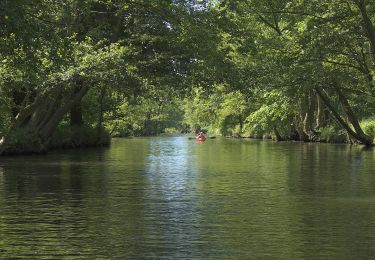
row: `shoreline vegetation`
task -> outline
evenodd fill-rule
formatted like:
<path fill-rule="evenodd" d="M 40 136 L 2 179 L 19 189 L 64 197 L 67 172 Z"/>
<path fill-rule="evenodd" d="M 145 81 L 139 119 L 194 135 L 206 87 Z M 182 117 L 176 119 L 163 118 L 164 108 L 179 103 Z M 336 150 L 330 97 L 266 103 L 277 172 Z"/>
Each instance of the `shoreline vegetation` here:
<path fill-rule="evenodd" d="M 11 139 L 11 149 L 7 150 L 3 155 L 11 156 L 14 155 L 21 155 L 44 154 L 54 150 L 84 148 L 110 146 L 111 138 L 126 138 L 149 137 L 163 136 L 165 137 L 185 135 L 190 140 L 195 140 L 195 136 L 190 136 L 191 133 L 182 133 L 174 129 L 155 135 L 130 135 L 120 136 L 122 135 L 111 136 L 108 130 L 103 128 L 99 132 L 97 128 L 85 126 L 72 126 L 64 125 L 59 127 L 46 145 L 42 145 L 41 141 L 35 134 L 31 133 L 18 132 Z M 354 144 L 359 145 L 360 143 L 352 140 L 345 131 L 341 131 L 337 128 L 329 127 L 322 130 L 321 137 L 310 141 L 288 138 L 283 138 L 279 141 L 274 133 L 267 133 L 260 136 L 248 135 L 248 136 L 236 134 L 230 135 L 207 135 L 207 139 L 216 139 L 218 136 L 223 138 L 234 139 L 268 140 L 276 142 L 320 143 L 337 144 Z M 364 129 L 368 134 L 374 138 L 375 134 L 375 121 L 366 121 Z"/>
<path fill-rule="evenodd" d="M 111 136 L 155 136 L 164 133 L 200 131 L 204 129 L 216 136 L 270 138 L 276 141 L 294 140 L 298 141 L 359 144 L 372 147 L 375 137 L 375 1 L 349 0 L 344 3 L 337 0 L 297 1 L 251 0 L 245 1 L 178 0 L 154 1 L 144 0 L 130 1 L 72 0 L 63 5 L 56 1 L 34 0 L 6 0 L 0 3 L 0 154 L 44 153 L 50 149 L 108 145 Z"/>
<path fill-rule="evenodd" d="M 98 129 L 86 126 L 76 126 L 72 127 L 68 126 L 60 126 L 47 143 L 43 143 L 40 137 L 38 137 L 35 133 L 18 131 L 14 135 L 10 137 L 9 145 L 9 149 L 5 150 L 3 154 L 8 156 L 15 155 L 21 155 L 44 154 L 52 150 L 70 149 L 79 148 L 97 147 L 104 146 L 110 146 L 111 138 L 108 132 L 104 129 L 98 132 Z"/>
<path fill-rule="evenodd" d="M 127 120 L 128 124 L 124 124 L 117 119 L 115 122 L 108 123 L 108 121 L 101 126 L 91 126 L 83 124 L 79 125 L 71 125 L 72 122 L 68 120 L 63 121 L 55 130 L 48 142 L 43 142 L 41 137 L 38 134 L 27 129 L 20 129 L 9 136 L 8 149 L 4 150 L 2 155 L 39 154 L 44 154 L 51 150 L 69 149 L 90 147 L 109 146 L 112 137 L 124 138 L 129 137 L 162 136 L 169 136 L 185 134 L 187 135 L 201 130 L 208 133 L 208 138 L 215 138 L 219 136 L 227 138 L 252 139 L 261 140 L 271 140 L 281 142 L 301 142 L 347 144 L 361 144 L 361 142 L 350 137 L 348 133 L 333 122 L 315 131 L 312 139 L 302 139 L 299 134 L 292 125 L 282 131 L 271 131 L 260 128 L 258 124 L 249 125 L 248 121 L 241 130 L 239 122 L 235 120 L 229 121 L 217 128 L 217 121 L 212 121 L 211 125 L 207 126 L 208 120 L 203 121 L 206 125 L 202 127 L 184 111 L 178 111 L 179 114 L 175 120 L 160 120 L 154 119 L 150 122 L 142 113 L 132 119 L 135 121 Z M 361 122 L 364 133 L 374 140 L 375 137 L 375 119 L 369 119 Z M 163 118 L 167 118 L 172 117 L 168 113 L 164 113 Z M 191 131 L 193 126 L 200 130 Z M 187 136 L 190 140 L 196 137 Z M 195 123 L 192 125 L 187 123 L 190 121 Z M 136 128 L 137 124 L 141 126 Z M 367 145 L 371 147 L 374 145 Z"/>

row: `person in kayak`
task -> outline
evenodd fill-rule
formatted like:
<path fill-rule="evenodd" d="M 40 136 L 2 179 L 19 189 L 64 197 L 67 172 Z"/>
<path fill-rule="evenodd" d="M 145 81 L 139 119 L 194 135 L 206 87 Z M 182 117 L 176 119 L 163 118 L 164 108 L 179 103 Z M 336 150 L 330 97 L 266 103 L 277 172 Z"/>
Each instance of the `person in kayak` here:
<path fill-rule="evenodd" d="M 201 141 L 203 141 L 207 138 L 205 137 L 203 132 L 198 132 L 200 133 L 196 136 L 196 140 Z"/>

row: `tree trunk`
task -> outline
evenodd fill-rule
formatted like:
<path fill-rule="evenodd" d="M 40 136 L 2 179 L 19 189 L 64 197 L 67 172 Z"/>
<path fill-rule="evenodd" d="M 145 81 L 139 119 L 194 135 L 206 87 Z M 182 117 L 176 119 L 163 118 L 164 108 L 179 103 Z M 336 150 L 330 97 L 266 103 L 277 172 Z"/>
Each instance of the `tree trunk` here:
<path fill-rule="evenodd" d="M 238 117 L 240 129 L 241 135 L 242 133 L 244 121 L 242 116 L 241 113 Z"/>
<path fill-rule="evenodd" d="M 83 96 L 88 92 L 89 88 L 88 84 L 83 84 L 82 82 L 82 86 L 78 93 L 77 93 L 67 102 L 63 105 L 58 108 L 50 119 L 48 123 L 41 129 L 40 133 L 43 140 L 48 140 L 51 136 L 57 127 L 59 123 L 63 117 L 68 111 L 72 109 L 72 107 L 82 100 Z"/>
<path fill-rule="evenodd" d="M 100 144 L 101 144 L 102 140 L 102 133 L 104 117 L 104 100 L 106 93 L 106 88 L 104 87 L 102 87 L 101 92 L 99 98 L 100 107 L 98 124 L 97 125 L 97 135 L 98 133 L 97 139 L 97 143 Z"/>
<path fill-rule="evenodd" d="M 342 104 L 349 119 L 354 128 L 354 131 L 345 121 L 339 114 L 336 108 L 332 104 L 329 99 L 329 98 L 320 87 L 316 87 L 315 89 L 317 93 L 330 111 L 339 124 L 348 132 L 348 134 L 357 140 L 366 145 L 372 145 L 373 142 L 372 139 L 363 132 L 356 117 L 353 112 L 346 98 L 341 91 L 336 86 L 335 89 L 339 96 L 340 102 Z"/>
<path fill-rule="evenodd" d="M 355 3 L 357 5 L 362 17 L 362 21 L 364 26 L 365 32 L 366 30 L 366 35 L 370 42 L 371 49 L 373 62 L 375 63 L 375 31 L 374 26 L 368 14 L 365 1 L 363 0 L 356 0 Z"/>
<path fill-rule="evenodd" d="M 78 102 L 78 103 L 74 105 L 70 111 L 70 125 L 73 126 L 81 126 L 84 124 L 83 119 L 81 103 L 82 102 Z"/>
<path fill-rule="evenodd" d="M 343 107 L 349 121 L 354 128 L 356 133 L 361 135 L 365 135 L 360 125 L 358 120 L 351 107 L 347 99 L 344 95 L 342 91 L 336 86 L 335 85 L 335 90 L 339 98 L 339 100 L 342 106 Z"/>
<path fill-rule="evenodd" d="M 83 123 L 83 119 L 82 110 L 81 101 L 78 101 L 70 110 L 70 125 L 73 126 L 82 126 L 84 122 Z M 82 82 L 77 81 L 73 92 L 72 97 L 78 93 L 82 87 Z"/>
<path fill-rule="evenodd" d="M 51 90 L 49 94 L 45 96 L 44 101 L 33 113 L 27 121 L 26 119 L 23 126 L 36 131 L 39 130 L 46 124 L 53 113 L 61 104 L 62 96 L 61 97 L 62 91 L 62 87 L 57 87 L 52 90 Z"/>
<path fill-rule="evenodd" d="M 273 128 L 273 129 L 276 139 L 276 141 L 283 141 L 284 139 L 280 134 L 277 128 L 276 127 L 275 125 Z"/>
<path fill-rule="evenodd" d="M 326 111 L 324 106 L 324 102 L 323 102 L 318 94 L 316 96 L 317 104 L 316 121 L 316 129 L 318 129 L 327 125 L 327 120 Z"/>
<path fill-rule="evenodd" d="M 17 88 L 16 88 L 12 90 L 12 99 L 14 104 L 11 110 L 13 117 L 16 117 L 20 111 L 20 107 L 21 107 L 23 102 L 25 102 L 26 95 L 24 90 L 23 92 L 21 87 L 21 89 Z"/>
<path fill-rule="evenodd" d="M 20 129 L 24 129 L 28 132 L 36 134 L 40 140 L 41 143 L 32 151 L 30 151 L 32 144 L 28 144 L 28 151 L 24 152 L 38 152 L 44 149 L 45 145 L 57 127 L 63 116 L 79 102 L 87 92 L 89 88 L 88 84 L 82 84 L 82 87 L 77 93 L 72 96 L 67 97 L 65 102 L 61 95 L 61 89 L 57 86 L 37 95 L 32 103 L 20 109 L 7 132 L 0 140 L 0 155 L 3 154 L 12 149 L 9 139 L 12 134 Z"/>
<path fill-rule="evenodd" d="M 307 142 L 310 141 L 309 138 L 309 136 L 305 133 L 301 127 L 297 127 L 296 130 L 299 136 L 299 141 Z"/>
<path fill-rule="evenodd" d="M 315 100 L 315 96 L 313 92 L 311 91 L 309 91 L 309 93 L 306 98 L 306 102 L 307 106 L 306 109 L 306 113 L 305 117 L 303 121 L 303 129 L 304 133 L 308 136 L 309 141 L 311 141 L 315 139 L 314 121 L 314 113 L 316 104 Z"/>
<path fill-rule="evenodd" d="M 300 141 L 300 137 L 298 132 L 297 129 L 293 123 L 290 127 L 289 136 L 290 139 L 296 141 Z"/>
<path fill-rule="evenodd" d="M 295 119 L 295 127 L 299 137 L 299 141 L 309 142 L 309 137 L 304 130 L 304 126 L 305 112 L 306 108 L 305 106 L 306 102 L 303 102 L 302 106 L 301 104 L 301 110 L 299 114 Z"/>

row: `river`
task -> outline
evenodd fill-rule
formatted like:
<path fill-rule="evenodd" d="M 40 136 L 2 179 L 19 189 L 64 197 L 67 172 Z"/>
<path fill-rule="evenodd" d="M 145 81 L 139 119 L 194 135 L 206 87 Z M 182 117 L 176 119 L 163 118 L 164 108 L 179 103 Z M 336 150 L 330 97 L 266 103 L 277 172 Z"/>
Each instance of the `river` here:
<path fill-rule="evenodd" d="M 114 139 L 110 148 L 55 151 L 46 155 L 7 157 L 0 158 L 0 259 L 155 259 L 370 259 L 375 256 L 375 151 L 358 146 L 303 143 L 278 143 L 263 141 L 216 138 L 199 143 L 186 137 L 155 137 L 150 138 Z"/>

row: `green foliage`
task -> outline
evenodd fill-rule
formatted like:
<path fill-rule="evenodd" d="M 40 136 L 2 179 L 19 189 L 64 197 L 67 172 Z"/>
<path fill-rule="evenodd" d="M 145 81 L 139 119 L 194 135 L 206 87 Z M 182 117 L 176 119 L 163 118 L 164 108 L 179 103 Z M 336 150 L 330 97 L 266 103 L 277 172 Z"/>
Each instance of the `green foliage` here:
<path fill-rule="evenodd" d="M 110 142 L 110 136 L 108 132 L 103 129 L 99 130 L 95 128 L 87 126 L 75 126 L 61 125 L 55 132 L 51 138 L 48 144 L 49 148 L 70 148 L 85 147 L 97 145 L 108 145 Z"/>
<path fill-rule="evenodd" d="M 371 137 L 373 139 L 375 139 L 375 119 L 366 119 L 368 120 L 363 120 L 361 123 L 361 125 L 365 133 Z"/>
<path fill-rule="evenodd" d="M 194 89 L 191 97 L 185 99 L 184 108 L 185 113 L 184 122 L 193 130 L 207 129 L 210 133 L 214 134 L 231 135 L 241 136 L 242 134 L 243 119 L 248 111 L 248 105 L 245 96 L 238 91 L 232 91 L 228 90 L 228 86 L 221 84 L 213 86 L 211 92 L 207 92 L 202 88 L 196 88 Z"/>
<path fill-rule="evenodd" d="M 184 110 L 185 112 L 184 117 L 184 121 L 192 130 L 209 129 L 210 132 L 215 131 L 216 113 L 218 109 L 219 103 L 220 105 L 220 100 L 215 100 L 218 96 L 210 96 L 206 93 L 204 89 L 200 88 L 195 88 L 192 93 L 192 97 L 184 100 Z"/>
<path fill-rule="evenodd" d="M 261 102 L 259 108 L 251 112 L 246 119 L 245 129 L 249 134 L 250 136 L 259 137 L 273 132 L 275 127 L 285 136 L 287 136 L 290 129 L 289 128 L 292 122 L 291 120 L 297 111 L 296 104 L 292 102 L 291 98 L 285 95 L 281 91 L 273 90 L 265 93 L 261 100 L 264 102 Z"/>
<path fill-rule="evenodd" d="M 38 153 L 43 152 L 47 149 L 44 147 L 43 143 L 37 132 L 31 131 L 27 129 L 19 129 L 16 131 L 12 132 L 9 136 L 8 148 L 6 149 L 5 153 L 8 154 L 31 153 Z"/>
<path fill-rule="evenodd" d="M 70 0 L 65 2 L 36 0 L 0 0 L 0 22 L 3 26 L 0 37 L 0 135 L 5 136 L 14 123 L 17 128 L 29 127 L 45 143 L 51 134 L 36 127 L 50 120 L 57 125 L 59 120 L 66 124 L 69 120 L 69 103 L 81 89 L 89 89 L 76 105 L 82 107 L 83 120 L 89 128 L 75 129 L 62 126 L 55 134 L 52 146 L 78 146 L 95 143 L 95 129 L 104 129 L 116 136 L 161 134 L 165 132 L 207 129 L 210 133 L 235 136 L 251 135 L 258 136 L 277 134 L 287 138 L 295 132 L 312 140 L 319 127 L 330 123 L 327 110 L 340 122 L 342 128 L 358 130 L 347 122 L 354 122 L 374 116 L 374 66 L 375 58 L 374 3 L 370 1 L 355 1 L 343 2 L 338 0 L 318 1 L 264 0 L 234 1 L 193 1 L 189 0 L 167 1 L 136 1 Z M 322 129 L 321 138 L 330 142 L 340 140 L 340 129 L 328 127 Z M 362 125 L 369 136 L 374 137 L 373 123 L 365 120 Z M 26 141 L 21 134 L 11 133 L 14 146 Z M 329 98 L 317 107 L 319 90 Z M 54 112 L 61 110 L 63 114 L 53 119 Z M 31 144 L 41 145 L 31 139 Z M 24 120 L 15 124 L 18 118 Z M 55 144 L 59 138 L 64 141 Z M 35 105 L 35 110 L 28 112 Z"/>
<path fill-rule="evenodd" d="M 166 135 L 170 135 L 179 134 L 180 132 L 179 130 L 173 127 L 169 127 L 171 128 L 166 128 L 165 127 L 164 132 Z"/>
<path fill-rule="evenodd" d="M 320 129 L 320 141 L 326 142 L 329 143 L 343 143 L 347 141 L 347 135 L 344 131 L 340 129 L 336 126 L 328 126 Z"/>
<path fill-rule="evenodd" d="M 0 105 L 0 112 L 1 110 L 0 117 L 0 136 L 1 136 L 6 133 L 7 129 L 9 128 L 11 116 L 10 117 L 10 112 L 7 107 L 4 104 Z"/>
<path fill-rule="evenodd" d="M 116 109 L 105 112 L 105 126 L 108 131 L 112 133 L 113 136 L 127 136 L 156 135 L 164 133 L 169 129 L 175 129 L 179 132 L 184 132 L 185 128 L 182 123 L 183 112 L 181 109 L 179 101 L 174 99 L 170 100 L 168 97 L 158 96 L 152 98 L 148 97 L 126 98 L 122 99 L 122 102 Z"/>

